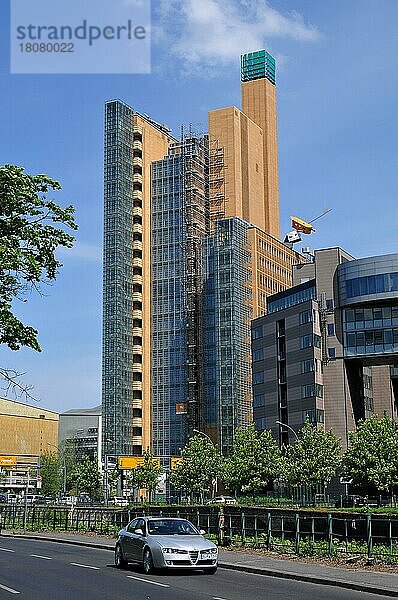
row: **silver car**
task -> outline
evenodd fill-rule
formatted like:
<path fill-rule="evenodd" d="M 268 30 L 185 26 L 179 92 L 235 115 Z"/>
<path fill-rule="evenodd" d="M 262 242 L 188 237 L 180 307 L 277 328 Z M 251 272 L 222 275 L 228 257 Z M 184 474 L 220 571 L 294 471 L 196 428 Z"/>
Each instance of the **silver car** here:
<path fill-rule="evenodd" d="M 119 532 L 115 548 L 115 565 L 119 568 L 125 568 L 129 562 L 141 564 L 146 575 L 157 569 L 172 568 L 200 569 L 209 574 L 213 574 L 217 571 L 218 551 L 217 546 L 203 537 L 204 531 L 198 529 L 187 520 L 178 518 L 146 517 L 139 517 L 130 522 L 126 527 Z"/>

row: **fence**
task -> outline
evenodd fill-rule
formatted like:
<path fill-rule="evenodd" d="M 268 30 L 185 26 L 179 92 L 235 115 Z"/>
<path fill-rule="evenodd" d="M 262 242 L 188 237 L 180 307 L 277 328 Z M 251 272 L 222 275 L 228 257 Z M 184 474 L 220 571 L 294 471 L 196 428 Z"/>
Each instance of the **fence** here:
<path fill-rule="evenodd" d="M 398 563 L 398 517 L 393 516 L 349 513 L 297 512 L 279 509 L 248 508 L 243 511 L 235 506 L 215 507 L 154 507 L 117 510 L 101 508 L 76 508 L 72 509 L 28 506 L 25 520 L 25 507 L 16 505 L 8 505 L 0 508 L 3 529 L 14 529 L 23 528 L 25 521 L 27 530 L 91 531 L 101 534 L 115 534 L 133 518 L 144 515 L 187 518 L 200 529 L 204 529 L 209 536 L 218 539 L 219 543 L 261 548 L 299 555 L 314 556 L 363 555 L 369 558 L 376 557 Z"/>

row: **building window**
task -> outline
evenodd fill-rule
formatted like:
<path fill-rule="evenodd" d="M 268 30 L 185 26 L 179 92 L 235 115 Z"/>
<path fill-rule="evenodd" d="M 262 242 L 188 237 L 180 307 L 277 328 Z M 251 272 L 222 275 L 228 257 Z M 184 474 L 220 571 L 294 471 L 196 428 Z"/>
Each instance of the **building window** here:
<path fill-rule="evenodd" d="M 332 360 L 336 358 L 336 348 L 332 347 L 330 348 L 328 348 L 328 355 L 329 359 L 333 359 Z"/>
<path fill-rule="evenodd" d="M 316 423 L 324 423 L 324 410 L 318 409 L 309 409 L 311 410 L 306 410 L 302 412 L 302 420 L 304 424 L 307 420 L 307 419 L 314 425 L 316 425 Z"/>
<path fill-rule="evenodd" d="M 326 306 L 327 310 L 334 310 L 334 303 L 333 299 L 327 299 L 326 302 Z"/>
<path fill-rule="evenodd" d="M 301 398 L 303 399 L 308 398 L 314 396 L 314 384 L 306 384 L 308 385 L 301 386 Z"/>
<path fill-rule="evenodd" d="M 254 395 L 253 403 L 253 407 L 256 408 L 265 406 L 265 395 L 263 394 L 256 394 L 258 395 Z"/>
<path fill-rule="evenodd" d="M 300 337 L 300 348 L 303 349 L 311 347 L 313 344 L 313 338 L 312 334 L 308 334 Z"/>
<path fill-rule="evenodd" d="M 320 398 L 323 398 L 323 385 L 316 383 L 315 386 L 315 395 Z"/>
<path fill-rule="evenodd" d="M 264 383 L 264 372 L 262 371 L 258 372 L 254 372 L 253 375 L 253 384 L 260 384 Z"/>
<path fill-rule="evenodd" d="M 327 327 L 328 329 L 328 335 L 331 336 L 335 335 L 334 323 L 329 323 Z"/>
<path fill-rule="evenodd" d="M 260 361 L 264 359 L 264 349 L 262 348 L 258 349 L 253 351 L 253 362 L 255 362 Z"/>
<path fill-rule="evenodd" d="M 319 348 L 321 348 L 321 337 L 318 335 L 314 334 L 314 338 L 313 343 L 314 341 L 314 347 Z"/>
<path fill-rule="evenodd" d="M 309 359 L 307 360 L 301 361 L 301 372 L 302 374 L 314 371 L 315 369 L 314 359 Z"/>
<path fill-rule="evenodd" d="M 307 323 L 312 322 L 313 318 L 313 311 L 311 310 L 306 310 L 299 313 L 299 321 L 300 325 L 306 324 Z"/>
<path fill-rule="evenodd" d="M 265 430 L 266 426 L 266 421 L 265 417 L 263 417 L 261 418 L 255 419 L 255 426 L 258 431 L 260 431 Z"/>
<path fill-rule="evenodd" d="M 262 326 L 258 326 L 254 328 L 253 329 L 253 339 L 259 339 L 263 337 L 263 328 Z"/>

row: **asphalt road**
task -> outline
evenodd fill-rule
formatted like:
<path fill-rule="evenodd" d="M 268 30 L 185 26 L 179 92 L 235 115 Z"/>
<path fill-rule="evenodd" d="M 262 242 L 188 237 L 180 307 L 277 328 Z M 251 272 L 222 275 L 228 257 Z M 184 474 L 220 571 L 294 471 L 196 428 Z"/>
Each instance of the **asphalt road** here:
<path fill-rule="evenodd" d="M 219 569 L 215 575 L 205 575 L 200 572 L 189 572 L 185 571 L 145 576 L 138 567 L 130 567 L 125 570 L 117 570 L 113 565 L 113 554 L 109 551 L 35 540 L 0 538 L 0 599 L 23 598 L 30 600 L 105 600 L 116 599 L 126 600 L 306 600 L 380 600 L 382 596 L 324 586 L 274 578 L 223 569 Z"/>

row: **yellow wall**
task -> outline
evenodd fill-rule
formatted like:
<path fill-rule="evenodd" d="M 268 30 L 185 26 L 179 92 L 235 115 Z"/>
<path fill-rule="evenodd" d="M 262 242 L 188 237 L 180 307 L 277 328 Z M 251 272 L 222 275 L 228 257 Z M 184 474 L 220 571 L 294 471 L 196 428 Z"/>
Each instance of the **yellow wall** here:
<path fill-rule="evenodd" d="M 133 364 L 133 369 L 142 372 L 142 382 L 133 382 L 133 393 L 141 394 L 142 399 L 133 399 L 133 407 L 142 410 L 142 418 L 133 417 L 133 427 L 142 428 L 142 436 L 133 436 L 133 444 L 136 448 L 141 447 L 141 453 L 151 445 L 151 407 L 150 403 L 151 385 L 151 286 L 151 196 L 150 188 L 151 174 L 151 162 L 161 159 L 167 154 L 170 138 L 137 114 L 134 118 L 134 131 L 142 133 L 142 142 L 141 146 L 142 154 L 142 193 L 136 192 L 137 200 L 141 197 L 142 203 L 141 212 L 138 207 L 133 209 L 133 214 L 142 214 L 142 227 L 132 227 L 142 231 L 142 250 L 141 254 L 142 268 L 142 277 L 133 275 L 133 283 L 142 284 L 142 297 L 135 296 L 137 301 L 141 301 L 142 310 L 133 311 L 133 317 L 142 318 L 142 331 L 132 332 L 138 336 L 141 332 L 142 342 L 141 347 L 134 346 L 133 354 L 142 356 L 142 364 Z"/>
<path fill-rule="evenodd" d="M 31 406 L 22 403 L 0 398 L 0 455 L 39 455 L 47 451 L 57 451 L 54 447 L 58 445 L 58 414 L 54 412 Z"/>
<path fill-rule="evenodd" d="M 264 199 L 265 225 L 263 229 L 275 237 L 280 238 L 279 190 L 278 177 L 278 157 L 277 134 L 276 87 L 266 78 L 259 79 L 242 83 L 242 111 L 263 130 L 264 179 Z"/>
<path fill-rule="evenodd" d="M 257 228 L 252 228 L 248 230 L 248 236 L 252 258 L 252 266 L 253 274 L 251 283 L 252 285 L 253 319 L 259 316 L 266 313 L 266 298 L 270 295 L 289 288 L 293 285 L 293 265 L 299 264 L 307 261 L 302 255 L 289 248 L 280 241 L 269 234 Z"/>
<path fill-rule="evenodd" d="M 209 111 L 208 116 L 209 135 L 211 142 L 218 141 L 220 147 L 224 147 L 225 217 L 237 216 L 261 228 L 265 227 L 264 197 L 263 146 L 263 135 L 260 128 L 235 106 Z"/>

